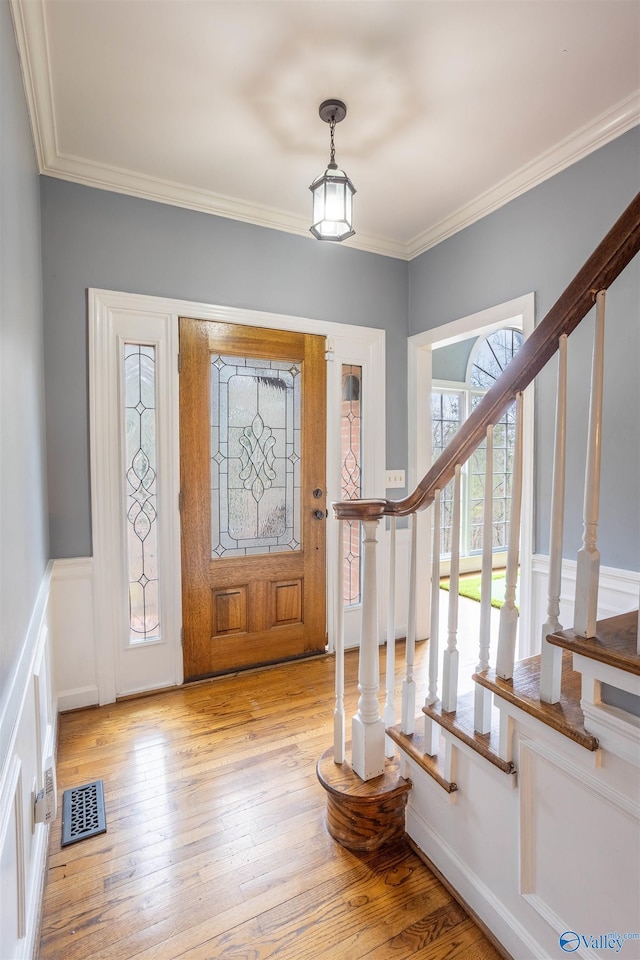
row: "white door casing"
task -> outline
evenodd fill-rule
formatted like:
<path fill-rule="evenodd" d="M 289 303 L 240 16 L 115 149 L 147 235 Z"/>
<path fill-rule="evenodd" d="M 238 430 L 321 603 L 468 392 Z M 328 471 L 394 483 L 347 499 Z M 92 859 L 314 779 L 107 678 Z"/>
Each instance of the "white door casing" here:
<path fill-rule="evenodd" d="M 385 331 L 377 329 L 166 298 L 91 289 L 89 293 L 89 379 L 94 608 L 94 638 L 100 704 L 112 702 L 118 697 L 182 683 L 179 481 L 178 316 L 324 335 L 327 339 L 327 541 L 328 649 L 333 650 L 336 615 L 337 554 L 337 526 L 330 509 L 331 501 L 340 499 L 341 364 L 357 364 L 363 367 L 362 419 L 363 423 L 362 466 L 364 498 L 384 494 L 385 444 L 374 442 L 374 436 L 385 437 Z M 127 566 L 124 532 L 124 477 L 122 443 L 121 355 L 124 342 L 154 344 L 157 358 L 157 428 L 160 613 L 163 626 L 160 641 L 129 645 Z M 361 607 L 347 608 L 344 625 L 347 643 L 358 642 Z"/>

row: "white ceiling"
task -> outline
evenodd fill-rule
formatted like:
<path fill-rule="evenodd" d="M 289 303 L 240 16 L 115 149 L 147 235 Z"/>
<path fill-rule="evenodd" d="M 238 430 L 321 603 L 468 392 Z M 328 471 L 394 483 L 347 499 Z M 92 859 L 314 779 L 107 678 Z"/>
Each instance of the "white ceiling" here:
<path fill-rule="evenodd" d="M 409 259 L 640 122 L 640 2 L 622 0 L 286 0 L 11 0 L 41 173 L 308 235 L 311 209 L 310 182 L 325 169 L 329 152 L 329 127 L 318 117 L 318 106 L 326 97 L 345 100 L 349 115 L 336 129 L 336 159 L 358 189 L 353 205 L 356 234 L 347 245 Z"/>

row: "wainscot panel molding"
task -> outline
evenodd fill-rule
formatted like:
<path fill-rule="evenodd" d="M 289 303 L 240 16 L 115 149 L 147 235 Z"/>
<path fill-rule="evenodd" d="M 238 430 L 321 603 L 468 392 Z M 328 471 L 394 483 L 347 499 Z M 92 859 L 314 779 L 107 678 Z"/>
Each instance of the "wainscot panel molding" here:
<path fill-rule="evenodd" d="M 640 883 L 637 867 L 640 850 L 640 772 L 637 763 L 611 753 L 603 746 L 593 753 L 496 697 L 510 714 L 516 777 L 491 777 L 486 760 L 474 751 L 457 751 L 455 801 L 409 756 L 404 757 L 405 773 L 413 784 L 407 807 L 406 829 L 413 842 L 434 864 L 515 960 L 562 956 L 558 938 L 566 931 L 575 931 L 587 938 L 609 931 L 638 932 Z M 576 956 L 594 958 L 602 955 L 589 947 L 581 947 Z"/>
<path fill-rule="evenodd" d="M 0 772 L 0 875 L 2 879 L 0 902 L 0 957 L 21 960 L 33 957 L 40 913 L 49 829 L 47 825 L 34 822 L 34 802 L 36 793 L 44 786 L 44 770 L 55 753 L 57 716 L 52 676 L 51 636 L 48 624 L 52 563 L 49 563 L 43 576 L 18 665 L 12 680 L 1 718 L 2 750 Z"/>
<path fill-rule="evenodd" d="M 99 700 L 98 691 L 97 660 L 95 644 L 93 588 L 93 558 L 59 559 L 54 561 L 51 586 L 50 619 L 54 673 L 57 696 L 57 705 L 60 712 L 98 704 Z"/>
<path fill-rule="evenodd" d="M 638 608 L 638 596 L 640 585 L 640 573 L 636 571 L 623 570 L 611 567 L 601 566 L 600 571 L 597 619 L 603 619 Z M 530 655 L 540 652 L 541 629 L 547 618 L 549 556 L 534 554 L 532 566 L 532 587 L 531 620 L 529 626 L 530 634 L 535 643 Z M 576 561 L 563 559 L 559 618 L 565 630 L 572 627 L 576 576 Z"/>

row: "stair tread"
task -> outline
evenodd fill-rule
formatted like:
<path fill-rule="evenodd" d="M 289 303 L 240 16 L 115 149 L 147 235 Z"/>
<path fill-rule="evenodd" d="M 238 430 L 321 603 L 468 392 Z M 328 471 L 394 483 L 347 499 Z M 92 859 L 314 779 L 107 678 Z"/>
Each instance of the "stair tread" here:
<path fill-rule="evenodd" d="M 400 724 L 386 729 L 387 735 L 424 770 L 448 793 L 456 792 L 458 788 L 456 783 L 446 779 L 439 757 L 444 755 L 444 738 L 442 742 L 442 746 L 437 755 L 431 756 L 424 753 L 424 736 L 416 731 L 412 734 L 402 734 Z"/>
<path fill-rule="evenodd" d="M 494 669 L 474 674 L 473 679 L 501 698 L 506 700 L 590 751 L 598 750 L 598 739 L 585 730 L 583 712 L 580 706 L 581 690 L 581 675 L 572 669 L 572 653 L 564 650 L 562 660 L 561 698 L 557 704 L 548 704 L 541 701 L 539 696 L 540 682 L 540 657 L 536 656 L 515 663 L 513 678 L 509 680 L 503 680 L 497 677 Z"/>
<path fill-rule="evenodd" d="M 499 754 L 499 715 L 497 711 L 492 712 L 492 730 L 487 734 L 479 734 L 474 727 L 475 713 L 474 709 L 475 699 L 475 690 L 458 696 L 456 712 L 443 712 L 441 701 L 429 706 L 423 707 L 423 712 L 434 719 L 441 726 L 506 773 L 512 773 L 514 768 L 513 763 L 502 759 Z"/>
<path fill-rule="evenodd" d="M 604 663 L 635 675 L 640 675 L 640 656 L 637 651 L 638 611 L 632 611 L 596 622 L 596 636 L 592 638 L 578 637 L 572 629 L 557 632 L 548 636 L 548 642 L 572 652 Z"/>

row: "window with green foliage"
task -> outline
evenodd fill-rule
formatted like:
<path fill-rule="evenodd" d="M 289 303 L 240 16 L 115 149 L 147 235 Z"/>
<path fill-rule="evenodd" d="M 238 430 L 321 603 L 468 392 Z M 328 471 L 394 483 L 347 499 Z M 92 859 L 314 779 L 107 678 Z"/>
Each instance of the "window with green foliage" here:
<path fill-rule="evenodd" d="M 431 402 L 433 462 L 437 459 L 460 427 L 488 390 L 494 384 L 522 344 L 523 340 L 521 332 L 510 328 L 504 328 L 478 340 L 471 351 L 466 380 L 457 387 L 449 383 L 445 386 L 434 380 Z M 511 498 L 511 488 L 516 427 L 516 412 L 514 403 L 494 427 L 492 511 L 493 521 L 493 551 L 506 551 Z M 481 444 L 463 467 L 462 475 L 461 534 L 460 552 L 463 557 L 478 554 L 482 551 L 483 521 L 485 490 L 486 441 Z M 453 508 L 453 481 L 442 492 L 441 531 L 441 555 L 448 556 L 452 551 L 451 532 Z"/>

